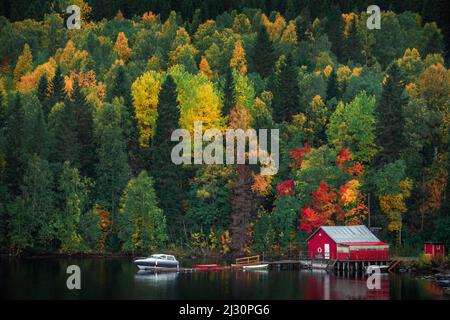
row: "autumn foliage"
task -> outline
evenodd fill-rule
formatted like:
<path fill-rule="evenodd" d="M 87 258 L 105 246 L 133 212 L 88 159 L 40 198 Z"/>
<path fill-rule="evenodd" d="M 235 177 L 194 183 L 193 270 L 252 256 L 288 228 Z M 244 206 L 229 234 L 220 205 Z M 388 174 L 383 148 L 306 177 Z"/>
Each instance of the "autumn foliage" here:
<path fill-rule="evenodd" d="M 251 187 L 252 191 L 262 196 L 266 196 L 270 194 L 270 184 L 272 180 L 272 176 L 268 175 L 263 175 L 259 174 L 254 176 L 254 182 Z"/>
<path fill-rule="evenodd" d="M 356 162 L 353 164 L 349 166 L 348 165 L 352 159 L 352 155 L 350 153 L 349 148 L 345 148 L 340 150 L 336 161 L 340 169 L 348 173 L 352 176 L 354 176 L 360 178 L 364 176 L 365 171 L 364 167 L 360 162 Z"/>
<path fill-rule="evenodd" d="M 380 227 L 380 240 L 391 241 L 396 234 L 399 244 L 431 238 L 449 242 L 450 226 L 450 71 L 445 49 L 446 31 L 442 8 L 437 0 L 425 1 L 427 5 L 417 6 L 418 1 L 398 1 L 383 10 L 381 30 L 367 30 L 367 2 L 274 0 L 198 1 L 138 1 L 126 6 L 123 1 L 73 0 L 81 9 L 82 29 L 67 29 L 66 0 L 38 2 L 50 4 L 30 6 L 26 0 L 14 0 L 0 25 L 0 252 L 17 254 L 57 251 L 74 252 L 148 253 L 152 248 L 173 249 L 187 245 L 191 236 L 195 248 L 242 254 L 293 254 L 306 235 L 322 225 L 350 225 L 364 223 L 369 206 L 365 194 L 370 194 L 372 226 Z M 201 138 L 201 148 L 213 152 L 213 146 L 228 129 L 256 129 L 259 148 L 252 149 L 246 141 L 245 165 L 177 165 L 170 160 L 175 144 L 175 129 L 186 129 L 193 136 L 195 122 L 202 122 L 202 130 L 215 129 L 217 135 Z M 268 137 L 279 140 L 278 148 L 263 137 L 260 129 L 279 130 L 278 139 L 267 130 Z M 257 154 L 261 160 L 268 154 L 273 163 L 248 163 L 249 156 Z M 183 154 L 199 153 L 186 143 Z M 273 176 L 261 174 L 261 169 L 276 169 Z M 66 160 L 70 165 L 63 176 L 61 170 Z"/>
<path fill-rule="evenodd" d="M 292 180 L 288 180 L 284 181 L 277 186 L 277 190 L 278 194 L 280 197 L 289 196 L 293 196 L 294 194 L 294 189 L 293 191 L 294 185 L 294 180 L 290 179 Z"/>
<path fill-rule="evenodd" d="M 244 76 L 247 72 L 247 62 L 245 56 L 245 51 L 242 44 L 242 41 L 238 40 L 236 43 L 233 53 L 232 59 L 230 61 L 230 66 L 238 72 Z"/>
<path fill-rule="evenodd" d="M 357 179 L 362 177 L 364 173 L 364 167 L 359 163 L 351 163 L 351 154 L 348 148 L 340 150 L 336 158 L 336 163 L 339 169 L 347 173 L 349 180 L 345 183 L 337 187 L 333 187 L 321 180 L 318 187 L 311 195 L 311 201 L 300 210 L 300 216 L 298 230 L 305 230 L 308 234 L 321 225 L 334 225 L 338 224 L 351 225 L 359 224 L 365 219 L 367 212 L 367 208 L 364 201 L 365 197 L 360 190 L 361 183 Z M 297 148 L 291 151 L 291 158 L 295 160 L 294 166 L 302 163 L 304 155 L 312 150 L 306 143 L 303 148 Z M 293 180 L 288 180 L 279 185 L 277 189 L 280 196 L 293 195 Z"/>
<path fill-rule="evenodd" d="M 128 40 L 123 32 L 119 32 L 114 48 L 115 51 L 119 58 L 125 62 L 129 60 L 131 54 L 131 50 L 128 45 Z"/>
<path fill-rule="evenodd" d="M 301 167 L 303 159 L 303 157 L 311 151 L 311 148 L 308 143 L 305 143 L 303 147 L 298 147 L 291 150 L 289 154 L 290 158 L 294 160 L 293 167 L 294 169 L 297 168 Z"/>

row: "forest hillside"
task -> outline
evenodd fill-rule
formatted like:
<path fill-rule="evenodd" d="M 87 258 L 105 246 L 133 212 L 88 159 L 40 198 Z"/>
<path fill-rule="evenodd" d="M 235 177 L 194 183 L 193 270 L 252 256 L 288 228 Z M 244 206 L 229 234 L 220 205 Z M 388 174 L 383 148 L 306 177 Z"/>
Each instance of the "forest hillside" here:
<path fill-rule="evenodd" d="M 450 185 L 449 178 L 450 71 L 448 67 L 448 3 L 444 1 L 378 1 L 382 11 L 380 29 L 367 28 L 367 1 L 296 0 L 182 1 L 29 1 L 3 2 L 0 19 L 0 251 L 13 254 L 66 253 L 148 253 L 156 250 L 186 248 L 203 252 L 291 255 L 301 250 L 306 237 L 319 226 L 365 224 L 377 231 L 380 238 L 396 246 L 398 252 L 420 252 L 424 240 L 440 240 L 450 245 Z M 180 127 L 192 132 L 195 121 L 202 121 L 204 129 L 279 129 L 280 161 L 277 175 L 261 175 L 259 165 L 176 164 L 171 161 L 171 133 Z M 80 8 L 81 29 L 68 29 L 66 8 L 73 3 Z"/>

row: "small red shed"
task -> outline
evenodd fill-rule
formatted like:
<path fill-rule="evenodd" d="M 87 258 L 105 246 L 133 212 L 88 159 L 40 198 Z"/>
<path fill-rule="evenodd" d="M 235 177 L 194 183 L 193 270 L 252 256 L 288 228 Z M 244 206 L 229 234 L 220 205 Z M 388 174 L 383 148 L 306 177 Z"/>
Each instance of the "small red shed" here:
<path fill-rule="evenodd" d="M 389 243 L 381 242 L 365 225 L 357 225 L 355 226 L 323 226 L 319 228 L 307 239 L 308 245 L 308 254 L 310 259 L 322 258 L 340 261 L 389 261 Z"/>
<path fill-rule="evenodd" d="M 444 255 L 445 254 L 445 250 L 444 245 L 442 242 L 427 242 L 425 243 L 425 247 L 424 249 L 425 255 L 438 256 Z"/>

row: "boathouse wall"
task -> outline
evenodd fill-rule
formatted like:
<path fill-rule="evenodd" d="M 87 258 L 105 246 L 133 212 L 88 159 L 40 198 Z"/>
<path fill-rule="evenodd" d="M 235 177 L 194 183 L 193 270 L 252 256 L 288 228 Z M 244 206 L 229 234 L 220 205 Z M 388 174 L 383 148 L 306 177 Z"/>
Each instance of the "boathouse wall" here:
<path fill-rule="evenodd" d="M 308 254 L 310 259 L 324 258 L 333 260 L 337 259 L 337 244 L 331 238 L 327 233 L 322 230 L 319 230 L 309 239 L 308 244 Z M 327 243 L 329 247 L 329 253 L 327 256 L 325 252 Z"/>
<path fill-rule="evenodd" d="M 354 247 L 350 247 L 350 251 L 349 260 L 352 261 L 389 261 L 389 249 L 385 246 L 381 245 L 377 247 L 366 246 L 366 248 L 363 246 Z"/>
<path fill-rule="evenodd" d="M 308 259 L 328 259 L 340 261 L 365 262 L 373 261 L 378 262 L 388 261 L 390 259 L 389 248 L 389 244 L 381 241 L 366 227 L 362 226 L 331 226 L 321 227 L 314 232 L 308 239 Z"/>

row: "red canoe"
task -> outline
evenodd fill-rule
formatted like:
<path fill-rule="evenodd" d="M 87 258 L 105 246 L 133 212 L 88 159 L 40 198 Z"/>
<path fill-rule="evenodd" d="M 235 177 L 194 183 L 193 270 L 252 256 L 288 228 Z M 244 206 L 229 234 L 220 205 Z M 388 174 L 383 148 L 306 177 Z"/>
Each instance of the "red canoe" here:
<path fill-rule="evenodd" d="M 222 267 L 218 264 L 201 264 L 197 265 L 194 265 L 193 268 L 195 269 L 207 271 L 214 271 L 222 269 L 220 268 Z"/>

